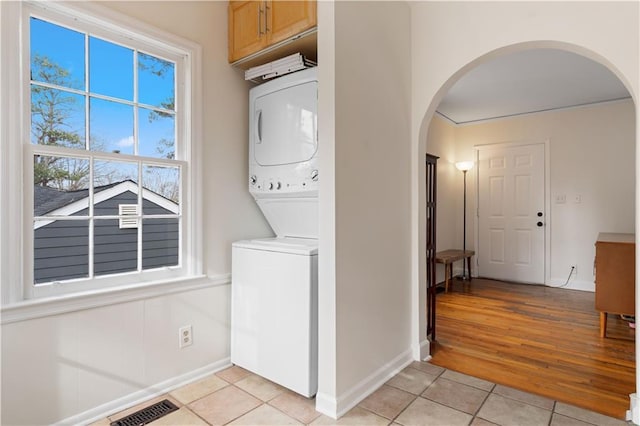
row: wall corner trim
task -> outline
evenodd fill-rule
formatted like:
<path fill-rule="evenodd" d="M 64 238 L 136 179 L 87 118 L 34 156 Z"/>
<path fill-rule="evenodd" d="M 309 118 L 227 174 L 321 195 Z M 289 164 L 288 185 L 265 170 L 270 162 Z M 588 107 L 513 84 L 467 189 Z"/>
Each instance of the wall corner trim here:
<path fill-rule="evenodd" d="M 430 342 L 427 338 L 417 343 L 412 346 L 413 359 L 421 361 L 428 361 L 431 359 L 430 352 Z"/>
<path fill-rule="evenodd" d="M 630 400 L 630 410 L 627 410 L 626 415 L 626 421 L 630 421 L 634 424 L 640 424 L 640 411 L 638 405 L 638 398 L 636 393 L 629 394 Z"/>
<path fill-rule="evenodd" d="M 316 395 L 316 405 L 315 410 L 325 415 L 334 419 L 337 419 L 337 399 L 331 396 L 324 393 L 318 392 Z"/>
<path fill-rule="evenodd" d="M 323 394 L 316 395 L 316 410 L 334 419 L 338 418 L 345 414 L 390 379 L 412 362 L 414 361 L 412 348 L 409 348 L 384 365 L 341 395 L 336 398 Z"/>

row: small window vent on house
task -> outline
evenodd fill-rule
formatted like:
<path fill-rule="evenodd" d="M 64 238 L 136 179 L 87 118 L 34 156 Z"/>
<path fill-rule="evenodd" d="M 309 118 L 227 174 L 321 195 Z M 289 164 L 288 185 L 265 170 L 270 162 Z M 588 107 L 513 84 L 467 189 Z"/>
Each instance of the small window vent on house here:
<path fill-rule="evenodd" d="M 119 215 L 121 216 L 119 220 L 119 229 L 138 228 L 138 217 L 139 213 L 137 204 L 119 204 Z M 123 216 L 131 216 L 129 217 L 121 217 Z"/>

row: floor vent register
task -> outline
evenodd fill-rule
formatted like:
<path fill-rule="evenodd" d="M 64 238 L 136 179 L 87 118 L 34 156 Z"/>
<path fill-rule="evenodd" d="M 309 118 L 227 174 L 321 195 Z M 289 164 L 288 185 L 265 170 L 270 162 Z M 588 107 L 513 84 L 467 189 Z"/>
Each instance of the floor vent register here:
<path fill-rule="evenodd" d="M 116 421 L 110 423 L 110 426 L 139 426 L 147 424 L 172 412 L 178 410 L 178 407 L 169 400 L 166 399 L 138 411 Z"/>

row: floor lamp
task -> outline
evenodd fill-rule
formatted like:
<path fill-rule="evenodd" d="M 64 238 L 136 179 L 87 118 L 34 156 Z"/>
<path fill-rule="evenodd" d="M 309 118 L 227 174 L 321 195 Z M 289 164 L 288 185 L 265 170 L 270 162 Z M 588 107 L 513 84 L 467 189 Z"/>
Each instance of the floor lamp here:
<path fill-rule="evenodd" d="M 457 169 L 463 172 L 464 187 L 463 196 L 463 253 L 467 254 L 466 253 L 466 177 L 467 173 L 474 165 L 473 161 L 466 161 L 462 162 L 457 162 L 455 165 Z M 463 258 L 463 271 L 462 280 L 468 280 L 469 278 L 466 273 L 466 258 Z M 468 274 L 470 275 L 471 270 Z"/>

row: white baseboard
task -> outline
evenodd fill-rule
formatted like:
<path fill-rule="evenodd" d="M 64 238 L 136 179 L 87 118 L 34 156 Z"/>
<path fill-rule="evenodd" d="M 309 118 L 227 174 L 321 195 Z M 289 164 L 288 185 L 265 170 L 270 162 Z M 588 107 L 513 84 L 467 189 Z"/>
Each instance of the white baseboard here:
<path fill-rule="evenodd" d="M 452 270 L 452 274 L 454 278 L 458 276 L 462 276 L 463 274 L 463 270 L 462 266 L 454 266 Z M 476 277 L 475 272 L 476 272 L 473 268 L 470 274 L 465 267 L 465 272 L 472 277 Z M 443 277 L 443 281 L 444 283 L 444 279 Z"/>
<path fill-rule="evenodd" d="M 412 349 L 409 348 L 398 356 L 358 383 L 349 390 L 336 398 L 330 396 L 319 392 L 316 396 L 316 411 L 320 412 L 334 419 L 338 418 L 345 414 L 395 375 L 402 370 L 414 360 L 412 354 Z"/>
<path fill-rule="evenodd" d="M 546 284 L 547 286 L 552 287 L 591 292 L 595 292 L 595 283 L 592 281 L 570 280 L 565 286 L 566 279 L 555 278 L 551 278 Z"/>
<path fill-rule="evenodd" d="M 173 378 L 101 405 L 55 423 L 57 425 L 66 425 L 89 424 L 126 409 L 167 393 L 175 389 L 200 379 L 223 369 L 231 365 L 230 358 L 225 358 L 221 360 Z"/>
<path fill-rule="evenodd" d="M 585 291 L 591 292 L 595 292 L 595 283 L 591 281 L 578 280 L 572 279 L 565 285 L 567 279 L 557 278 L 550 278 L 545 284 L 546 286 L 551 287 L 560 287 L 566 289 Z M 454 277 L 462 274 L 462 267 L 453 267 L 453 273 Z M 473 273 L 470 275 L 474 278 L 478 277 Z"/>
<path fill-rule="evenodd" d="M 338 413 L 337 404 L 337 399 L 319 391 L 316 395 L 316 403 L 315 410 L 334 419 L 337 419 L 337 411 Z"/>
<path fill-rule="evenodd" d="M 636 393 L 629 394 L 630 400 L 630 410 L 627 410 L 626 415 L 626 421 L 630 421 L 636 425 L 640 424 L 640 411 L 638 405 L 638 399 Z"/>
<path fill-rule="evenodd" d="M 430 352 L 430 341 L 426 339 L 414 345 L 412 351 L 414 360 L 418 360 L 427 361 L 431 359 Z"/>

